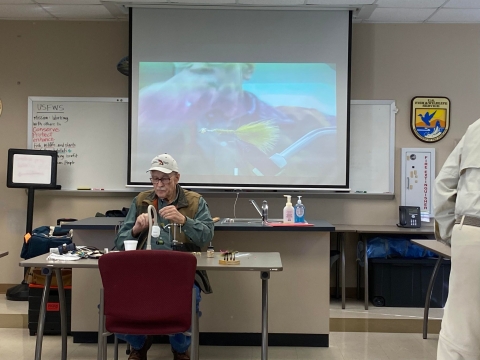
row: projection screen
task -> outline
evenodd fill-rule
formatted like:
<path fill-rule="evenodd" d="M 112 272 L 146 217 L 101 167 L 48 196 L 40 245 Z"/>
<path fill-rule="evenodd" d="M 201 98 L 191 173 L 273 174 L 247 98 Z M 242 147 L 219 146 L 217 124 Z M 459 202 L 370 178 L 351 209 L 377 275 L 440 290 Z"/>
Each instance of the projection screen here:
<path fill-rule="evenodd" d="M 150 8 L 132 8 L 131 12 L 130 95 L 129 164 L 128 185 L 149 184 L 147 169 L 156 154 L 169 153 L 178 163 L 182 186 L 193 188 L 248 189 L 344 189 L 348 187 L 348 121 L 351 17 L 349 11 L 310 11 Z"/>

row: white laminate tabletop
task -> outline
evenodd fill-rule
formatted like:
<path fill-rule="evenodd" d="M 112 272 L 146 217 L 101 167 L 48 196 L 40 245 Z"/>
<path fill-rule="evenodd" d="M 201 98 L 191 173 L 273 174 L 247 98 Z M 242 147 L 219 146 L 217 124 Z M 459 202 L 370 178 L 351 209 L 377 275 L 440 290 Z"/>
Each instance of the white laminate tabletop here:
<path fill-rule="evenodd" d="M 411 242 L 418 245 L 439 255 L 440 255 L 445 258 L 450 259 L 451 257 L 451 247 L 443 243 L 436 240 L 418 240 L 412 239 Z"/>
<path fill-rule="evenodd" d="M 279 252 L 241 252 L 236 255 L 236 259 L 241 261 L 239 265 L 220 265 L 218 261 L 224 257 L 219 253 L 215 253 L 215 258 L 208 258 L 206 252 L 201 253 L 196 253 L 197 263 L 197 270 L 204 270 L 233 271 L 282 271 L 283 267 Z M 67 268 L 98 268 L 98 260 L 90 259 L 82 259 L 74 261 L 51 260 L 47 260 L 48 253 L 30 259 L 21 261 L 19 266 L 26 267 L 38 267 Z"/>
<path fill-rule="evenodd" d="M 359 227 L 355 225 L 341 224 L 334 224 L 332 225 L 336 228 L 335 229 L 334 231 L 331 232 L 357 232 L 357 227 Z"/>
<path fill-rule="evenodd" d="M 219 253 L 215 253 L 215 258 L 208 258 L 205 253 L 201 253 L 201 255 L 197 255 L 197 269 L 201 270 L 240 271 L 282 271 L 283 267 L 279 252 L 239 252 L 236 256 L 236 260 L 240 260 L 240 265 L 220 265 L 218 261 L 224 257 Z"/>
<path fill-rule="evenodd" d="M 401 234 L 434 234 L 434 226 L 425 226 L 418 228 L 409 228 L 399 227 L 395 225 L 355 225 L 356 229 L 358 233 L 385 233 L 396 234 L 394 233 Z"/>

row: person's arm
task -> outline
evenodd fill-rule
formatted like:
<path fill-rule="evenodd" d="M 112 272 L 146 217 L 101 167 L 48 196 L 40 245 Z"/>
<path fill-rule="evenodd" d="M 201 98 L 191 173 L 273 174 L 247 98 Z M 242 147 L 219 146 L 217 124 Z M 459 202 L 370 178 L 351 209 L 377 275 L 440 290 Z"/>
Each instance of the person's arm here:
<path fill-rule="evenodd" d="M 206 244 L 212 241 L 214 233 L 214 224 L 207 204 L 202 196 L 199 200 L 199 204 L 198 209 L 193 219 L 186 217 L 186 221 L 181 230 L 184 231 L 186 236 L 190 238 L 197 246 L 202 247 Z"/>
<path fill-rule="evenodd" d="M 124 241 L 131 239 L 137 239 L 138 238 L 133 236 L 132 231 L 136 221 L 136 196 L 133 200 L 123 224 L 117 234 L 115 241 L 115 246 L 117 250 L 124 250 Z"/>
<path fill-rule="evenodd" d="M 433 193 L 433 199 L 435 223 L 435 235 L 436 239 L 445 243 L 450 244 L 450 241 L 455 220 L 455 205 L 457 193 L 457 188 L 460 175 L 460 165 L 462 149 L 463 149 L 464 137 L 461 140 L 446 160 L 435 181 L 435 185 Z"/>

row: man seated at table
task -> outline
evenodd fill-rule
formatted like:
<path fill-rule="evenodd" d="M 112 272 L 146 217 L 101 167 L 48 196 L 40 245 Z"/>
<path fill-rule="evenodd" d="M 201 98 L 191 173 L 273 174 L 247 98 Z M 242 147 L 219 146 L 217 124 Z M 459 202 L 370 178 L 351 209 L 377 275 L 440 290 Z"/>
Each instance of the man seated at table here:
<path fill-rule="evenodd" d="M 145 249 L 149 230 L 149 218 L 147 212 L 149 205 L 153 205 L 158 212 L 158 222 L 162 229 L 160 238 L 152 240 L 152 249 L 161 250 L 171 250 L 172 246 L 170 234 L 171 230 L 163 227 L 169 223 L 182 224 L 182 232 L 176 231 L 176 238 L 182 245 L 182 249 L 186 251 L 200 251 L 200 248 L 212 240 L 214 232 L 214 227 L 207 203 L 201 195 L 192 191 L 185 190 L 178 184 L 180 175 L 176 161 L 169 154 L 162 154 L 157 156 L 152 160 L 150 170 L 150 180 L 153 185 L 153 190 L 141 192 L 133 200 L 126 218 L 115 239 L 115 247 L 120 250 L 124 250 L 124 241 L 130 239 L 138 239 L 137 249 Z M 147 360 L 147 352 L 152 344 L 152 336 L 139 335 L 117 334 L 117 337 L 130 343 L 132 349 L 128 360 Z M 170 342 L 174 356 L 174 360 L 190 360 L 187 351 L 191 341 L 190 337 L 182 334 L 169 335 Z M 209 281 L 205 271 L 197 271 L 194 287 L 197 295 L 197 312 L 201 298 L 200 289 L 206 293 L 211 293 Z"/>

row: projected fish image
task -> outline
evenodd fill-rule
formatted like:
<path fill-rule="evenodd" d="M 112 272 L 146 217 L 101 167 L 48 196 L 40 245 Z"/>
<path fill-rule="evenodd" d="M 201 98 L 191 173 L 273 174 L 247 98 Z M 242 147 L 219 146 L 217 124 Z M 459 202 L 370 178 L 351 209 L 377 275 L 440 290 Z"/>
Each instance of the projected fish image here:
<path fill-rule="evenodd" d="M 182 176 L 195 175 L 197 179 L 209 175 L 242 178 L 242 181 L 251 181 L 256 178 L 278 176 L 297 178 L 328 174 L 329 167 L 334 166 L 337 160 L 336 128 L 337 124 L 337 104 L 336 65 L 328 63 L 240 63 L 191 62 L 139 62 L 139 74 L 138 123 L 136 130 L 138 134 L 137 153 L 151 158 L 151 152 L 168 151 L 182 166 Z"/>

